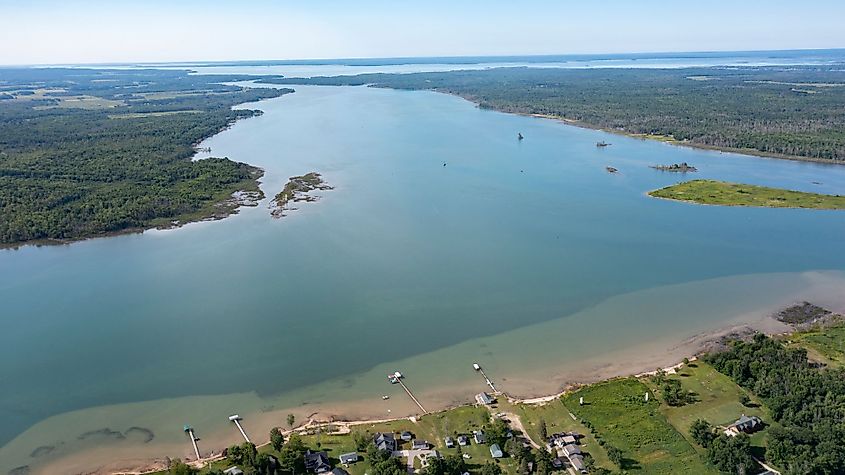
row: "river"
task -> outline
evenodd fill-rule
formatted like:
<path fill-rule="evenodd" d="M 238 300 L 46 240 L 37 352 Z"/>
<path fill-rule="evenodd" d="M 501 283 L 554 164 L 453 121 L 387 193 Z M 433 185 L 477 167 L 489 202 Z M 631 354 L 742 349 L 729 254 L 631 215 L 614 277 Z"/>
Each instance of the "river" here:
<path fill-rule="evenodd" d="M 271 219 L 266 201 L 223 221 L 192 224 L 179 229 L 90 240 L 66 246 L 28 247 L 0 252 L 0 298 L 4 331 L 0 335 L 0 444 L 0 474 L 24 464 L 44 473 L 132 465 L 145 458 L 192 455 L 182 424 L 196 427 L 204 453 L 239 441 L 226 416 L 241 413 L 246 430 L 260 440 L 291 411 L 302 419 L 313 413 L 351 417 L 386 417 L 415 413 L 406 395 L 386 382 L 385 373 L 400 369 L 428 409 L 470 401 L 485 385 L 470 366 L 479 361 L 503 390 L 522 397 L 554 392 L 569 383 L 655 365 L 682 355 L 686 338 L 739 322 L 761 322 L 776 307 L 805 298 L 838 309 L 845 308 L 844 212 L 699 206 L 649 198 L 645 192 L 691 177 L 720 179 L 825 193 L 845 193 L 845 167 L 761 158 L 678 147 L 568 126 L 555 121 L 481 110 L 461 99 L 443 94 L 357 87 L 294 86 L 296 93 L 250 105 L 266 111 L 204 142 L 213 154 L 264 167 L 263 190 L 271 198 L 291 176 L 318 170 L 335 189 L 279 220 Z M 700 170 L 686 177 L 648 167 L 686 161 Z"/>

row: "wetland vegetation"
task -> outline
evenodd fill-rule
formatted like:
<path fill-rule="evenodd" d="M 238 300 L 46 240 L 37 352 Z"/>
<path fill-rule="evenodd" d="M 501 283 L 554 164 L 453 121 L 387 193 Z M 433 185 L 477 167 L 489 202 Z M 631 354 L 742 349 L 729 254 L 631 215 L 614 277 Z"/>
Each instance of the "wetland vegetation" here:
<path fill-rule="evenodd" d="M 710 180 L 694 180 L 680 183 L 649 192 L 652 197 L 683 201 L 709 205 L 786 208 L 828 209 L 826 210 L 845 209 L 845 196 L 819 194 L 752 185 Z"/>

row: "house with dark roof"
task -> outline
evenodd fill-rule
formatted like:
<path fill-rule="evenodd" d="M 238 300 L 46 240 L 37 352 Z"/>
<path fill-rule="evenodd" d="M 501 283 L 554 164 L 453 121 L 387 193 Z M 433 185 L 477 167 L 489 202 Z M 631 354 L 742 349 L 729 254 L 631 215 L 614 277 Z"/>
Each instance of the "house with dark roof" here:
<path fill-rule="evenodd" d="M 426 450 L 430 448 L 430 444 L 427 442 L 428 441 L 415 439 L 412 442 L 411 450 Z"/>
<path fill-rule="evenodd" d="M 333 475 L 350 475 L 347 471 L 342 468 L 338 467 L 336 467 L 331 470 L 330 474 Z"/>
<path fill-rule="evenodd" d="M 400 437 L 402 441 L 407 442 L 413 440 L 414 436 L 410 431 L 405 431 L 401 433 Z"/>
<path fill-rule="evenodd" d="M 305 466 L 307 471 L 317 474 L 325 473 L 331 471 L 332 468 L 327 453 L 322 451 L 320 452 L 311 452 L 310 450 L 305 453 Z"/>
<path fill-rule="evenodd" d="M 574 469 L 583 474 L 586 474 L 587 472 L 583 457 L 582 455 L 574 455 L 569 458 L 570 463 Z"/>
<path fill-rule="evenodd" d="M 476 444 L 482 444 L 486 442 L 486 438 L 484 432 L 480 430 L 475 430 L 477 431 L 473 431 L 473 438 Z"/>
<path fill-rule="evenodd" d="M 752 433 L 763 428 L 763 422 L 759 417 L 755 416 L 748 417 L 743 413 L 740 418 L 732 424 L 727 427 L 724 433 L 729 436 L 736 436 L 741 432 L 748 433 Z"/>
<path fill-rule="evenodd" d="M 563 447 L 563 451 L 566 456 L 570 457 L 574 455 L 580 455 L 581 453 L 581 449 L 577 445 L 571 444 Z"/>
<path fill-rule="evenodd" d="M 454 448 L 455 446 L 455 442 L 453 438 L 449 436 L 448 436 L 444 438 L 445 446 L 448 448 Z"/>
<path fill-rule="evenodd" d="M 391 452 L 395 451 L 397 447 L 397 443 L 393 433 L 376 433 L 374 436 L 374 445 L 380 450 Z"/>

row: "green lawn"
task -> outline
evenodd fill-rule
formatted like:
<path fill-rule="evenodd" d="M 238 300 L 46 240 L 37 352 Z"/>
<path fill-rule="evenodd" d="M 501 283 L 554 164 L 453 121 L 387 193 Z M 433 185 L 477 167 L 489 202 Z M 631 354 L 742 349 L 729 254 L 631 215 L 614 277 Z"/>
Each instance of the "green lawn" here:
<path fill-rule="evenodd" d="M 842 367 L 845 363 L 845 324 L 838 325 L 794 334 L 790 338 L 792 342 L 807 349 L 811 357 L 814 357 L 831 366 Z"/>
<path fill-rule="evenodd" d="M 789 208 L 836 209 L 845 209 L 845 196 L 809 193 L 752 185 L 725 182 L 710 180 L 693 180 L 649 192 L 649 195 L 654 197 L 714 205 Z"/>
<path fill-rule="evenodd" d="M 679 370 L 677 375 L 670 375 L 666 377 L 680 380 L 683 389 L 695 393 L 697 402 L 677 407 L 662 404 L 660 410 L 667 419 L 693 446 L 697 448 L 689 434 L 689 428 L 696 419 L 704 419 L 716 426 L 724 426 L 733 422 L 743 414 L 760 417 L 766 424 L 771 424 L 772 420 L 767 410 L 757 398 L 737 385 L 727 376 L 720 373 L 706 363 L 698 361 Z M 765 430 L 752 435 L 752 444 L 761 447 L 765 446 Z M 748 395 L 753 403 L 754 407 L 743 406 L 739 401 L 741 393 Z M 650 380 L 644 381 L 653 390 L 658 389 Z"/>
<path fill-rule="evenodd" d="M 645 393 L 651 389 L 635 378 L 613 380 L 585 387 L 564 397 L 563 402 L 579 418 L 592 425 L 598 438 L 622 451 L 626 460 L 625 467 L 629 472 L 659 474 L 692 473 L 716 473 L 703 463 L 696 450 L 669 422 L 663 412 L 660 403 L 653 398 L 647 403 L 644 399 Z M 584 397 L 585 405 L 579 406 L 579 397 Z"/>
<path fill-rule="evenodd" d="M 548 435 L 559 432 L 575 432 L 585 435 L 581 442 L 582 450 L 590 454 L 597 466 L 609 469 L 616 468 L 608 458 L 605 450 L 598 443 L 587 427 L 571 417 L 569 409 L 565 406 L 561 398 L 543 405 L 532 405 L 520 404 L 508 407 L 509 411 L 518 415 L 530 437 L 539 444 L 546 444 L 540 435 L 539 423 L 541 419 L 545 421 Z"/>

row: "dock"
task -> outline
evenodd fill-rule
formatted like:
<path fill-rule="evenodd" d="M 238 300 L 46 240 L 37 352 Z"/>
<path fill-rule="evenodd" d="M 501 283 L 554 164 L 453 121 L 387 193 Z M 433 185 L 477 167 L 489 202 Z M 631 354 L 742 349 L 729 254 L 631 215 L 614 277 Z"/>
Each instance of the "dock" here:
<path fill-rule="evenodd" d="M 197 437 L 195 436 L 193 428 L 190 425 L 186 424 L 184 426 L 184 430 L 189 436 L 191 440 L 196 457 L 196 459 L 198 462 L 201 458 L 197 442 Z"/>
<path fill-rule="evenodd" d="M 428 412 L 414 395 L 404 382 L 402 381 L 403 377 L 399 371 L 393 374 L 395 375 L 395 378 L 390 380 L 392 384 L 394 381 L 400 385 L 405 391 L 408 395 L 419 408 L 423 414 L 428 414 Z"/>
<path fill-rule="evenodd" d="M 502 394 L 494 385 L 487 375 L 485 373 L 482 367 L 478 363 L 474 363 L 473 368 L 482 375 L 487 385 L 490 387 L 494 394 Z"/>
<path fill-rule="evenodd" d="M 241 416 L 235 414 L 230 416 L 229 415 L 229 420 L 233 422 L 236 426 L 247 443 L 251 443 L 250 439 L 249 439 L 240 423 L 241 419 L 242 420 Z"/>

